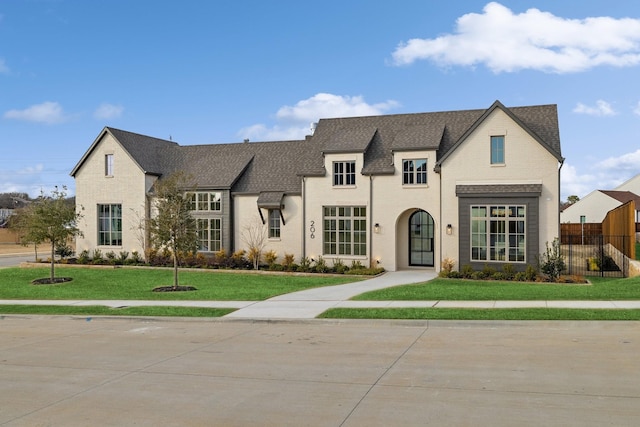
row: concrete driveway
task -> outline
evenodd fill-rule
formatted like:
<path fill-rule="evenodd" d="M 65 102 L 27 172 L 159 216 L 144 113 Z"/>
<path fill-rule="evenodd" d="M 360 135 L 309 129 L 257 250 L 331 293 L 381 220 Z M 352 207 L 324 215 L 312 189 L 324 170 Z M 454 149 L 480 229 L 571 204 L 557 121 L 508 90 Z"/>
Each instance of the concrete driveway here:
<path fill-rule="evenodd" d="M 0 426 L 11 426 L 472 426 L 481 425 L 504 426 L 633 426 L 640 420 L 640 326 L 634 322 L 547 322 L 345 321 L 318 320 L 264 321 L 229 319 L 136 319 L 5 316 L 0 320 Z"/>

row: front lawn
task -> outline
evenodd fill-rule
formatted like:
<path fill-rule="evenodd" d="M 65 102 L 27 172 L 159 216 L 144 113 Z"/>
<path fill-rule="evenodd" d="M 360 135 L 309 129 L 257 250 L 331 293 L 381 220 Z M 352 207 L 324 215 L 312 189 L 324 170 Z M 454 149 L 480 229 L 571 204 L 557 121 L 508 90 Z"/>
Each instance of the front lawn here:
<path fill-rule="evenodd" d="M 459 279 L 446 279 L 438 278 L 428 282 L 395 287 L 364 293 L 352 299 L 356 300 L 494 300 L 640 300 L 640 277 L 630 278 L 605 278 L 595 277 L 590 279 L 591 284 L 571 284 L 486 281 L 479 281 Z"/>
<path fill-rule="evenodd" d="M 56 277 L 73 277 L 72 281 L 54 285 L 33 285 L 30 281 L 49 276 L 48 268 L 12 268 L 0 269 L 0 299 L 60 300 L 58 299 L 107 300 L 225 300 L 258 301 L 283 294 L 318 287 L 336 285 L 361 280 L 361 277 L 282 274 L 261 274 L 222 272 L 218 270 L 205 270 L 181 271 L 179 276 L 180 284 L 197 287 L 197 291 L 183 292 L 151 292 L 155 287 L 171 285 L 173 281 L 171 269 L 136 268 L 113 268 L 103 269 L 56 266 Z"/>

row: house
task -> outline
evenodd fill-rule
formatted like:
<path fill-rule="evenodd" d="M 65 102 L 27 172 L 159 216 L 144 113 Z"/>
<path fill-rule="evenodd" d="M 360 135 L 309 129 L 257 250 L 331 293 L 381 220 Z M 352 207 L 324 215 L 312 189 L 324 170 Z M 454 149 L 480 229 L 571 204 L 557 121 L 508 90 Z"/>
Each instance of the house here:
<path fill-rule="evenodd" d="M 608 212 L 632 200 L 635 202 L 637 209 L 640 209 L 640 196 L 634 192 L 625 190 L 621 190 L 621 185 L 615 190 L 595 190 L 590 193 L 580 200 L 564 209 L 561 213 L 561 223 L 601 223 L 605 218 Z M 635 221 L 636 223 L 640 222 L 640 211 L 636 210 Z"/>
<path fill-rule="evenodd" d="M 559 235 L 559 176 L 562 163 L 556 105 L 544 105 L 507 108 L 498 101 L 486 109 L 360 117 L 320 119 L 312 135 L 298 141 L 254 142 L 189 146 L 107 127 L 103 129 L 71 172 L 76 182 L 76 201 L 85 211 L 80 225 L 85 235 L 77 240 L 77 250 L 144 251 L 147 245 L 144 219 L 149 217 L 154 182 L 179 170 L 196 177 L 197 187 L 193 197 L 193 213 L 198 221 L 201 252 L 234 251 L 246 247 L 242 232 L 257 223 L 269 237 L 265 250 L 273 250 L 281 257 L 286 254 L 328 261 L 380 266 L 391 271 L 407 268 L 440 268 L 441 259 L 450 258 L 459 266 L 470 265 L 479 270 L 487 264 L 500 268 L 507 262 L 522 271 Z"/>

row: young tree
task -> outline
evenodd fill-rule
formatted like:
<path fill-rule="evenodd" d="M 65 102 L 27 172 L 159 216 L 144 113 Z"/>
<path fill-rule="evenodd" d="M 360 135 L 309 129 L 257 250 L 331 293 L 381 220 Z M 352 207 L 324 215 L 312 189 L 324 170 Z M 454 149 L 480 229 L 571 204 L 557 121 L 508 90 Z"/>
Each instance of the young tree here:
<path fill-rule="evenodd" d="M 197 250 L 198 243 L 197 224 L 191 213 L 191 191 L 189 191 L 191 179 L 181 171 L 155 183 L 155 207 L 158 213 L 149 220 L 149 225 L 152 243 L 158 247 L 167 247 L 172 253 L 174 272 L 173 290 L 178 290 L 178 275 L 179 257 L 181 253 Z"/>
<path fill-rule="evenodd" d="M 246 225 L 242 231 L 241 236 L 242 239 L 248 248 L 248 254 L 249 260 L 253 263 L 254 269 L 258 269 L 263 250 L 267 242 L 267 233 L 265 228 L 261 221 L 256 219 L 256 220 Z"/>
<path fill-rule="evenodd" d="M 11 226 L 17 229 L 24 245 L 31 244 L 37 245 L 48 241 L 51 246 L 51 262 L 49 283 L 55 283 L 55 249 L 66 244 L 69 238 L 83 235 L 77 227 L 78 221 L 82 218 L 82 214 L 76 211 L 75 205 L 66 198 L 66 186 L 61 189 L 55 188 L 49 196 L 43 193 L 30 204 L 19 210 L 16 217 Z"/>

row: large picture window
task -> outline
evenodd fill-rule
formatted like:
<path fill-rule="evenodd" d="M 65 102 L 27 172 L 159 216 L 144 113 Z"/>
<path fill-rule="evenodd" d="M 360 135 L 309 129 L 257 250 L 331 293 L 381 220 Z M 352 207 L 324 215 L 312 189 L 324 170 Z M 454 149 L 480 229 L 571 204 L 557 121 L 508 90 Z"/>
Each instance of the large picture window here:
<path fill-rule="evenodd" d="M 343 162 L 333 162 L 333 186 L 342 186 L 355 185 L 356 174 L 355 173 L 355 161 L 347 161 Z"/>
<path fill-rule="evenodd" d="M 122 208 L 121 204 L 98 204 L 98 244 L 104 246 L 122 246 Z"/>
<path fill-rule="evenodd" d="M 221 231 L 222 221 L 218 218 L 209 218 L 205 219 L 197 219 L 197 230 L 199 241 L 198 250 L 206 252 L 216 252 L 221 250 L 222 246 L 222 229 Z"/>
<path fill-rule="evenodd" d="M 522 205 L 491 205 L 483 206 L 473 205 L 471 209 L 471 261 L 526 262 L 526 245 L 526 207 Z"/>
<path fill-rule="evenodd" d="M 403 160 L 403 185 L 408 185 L 427 184 L 427 159 L 414 159 L 412 160 Z"/>
<path fill-rule="evenodd" d="M 348 207 L 328 206 L 323 208 L 323 253 L 326 255 L 366 255 L 366 207 Z"/>
<path fill-rule="evenodd" d="M 196 211 L 212 211 L 217 212 L 221 211 L 221 192 L 196 192 L 191 194 L 191 210 Z"/>

